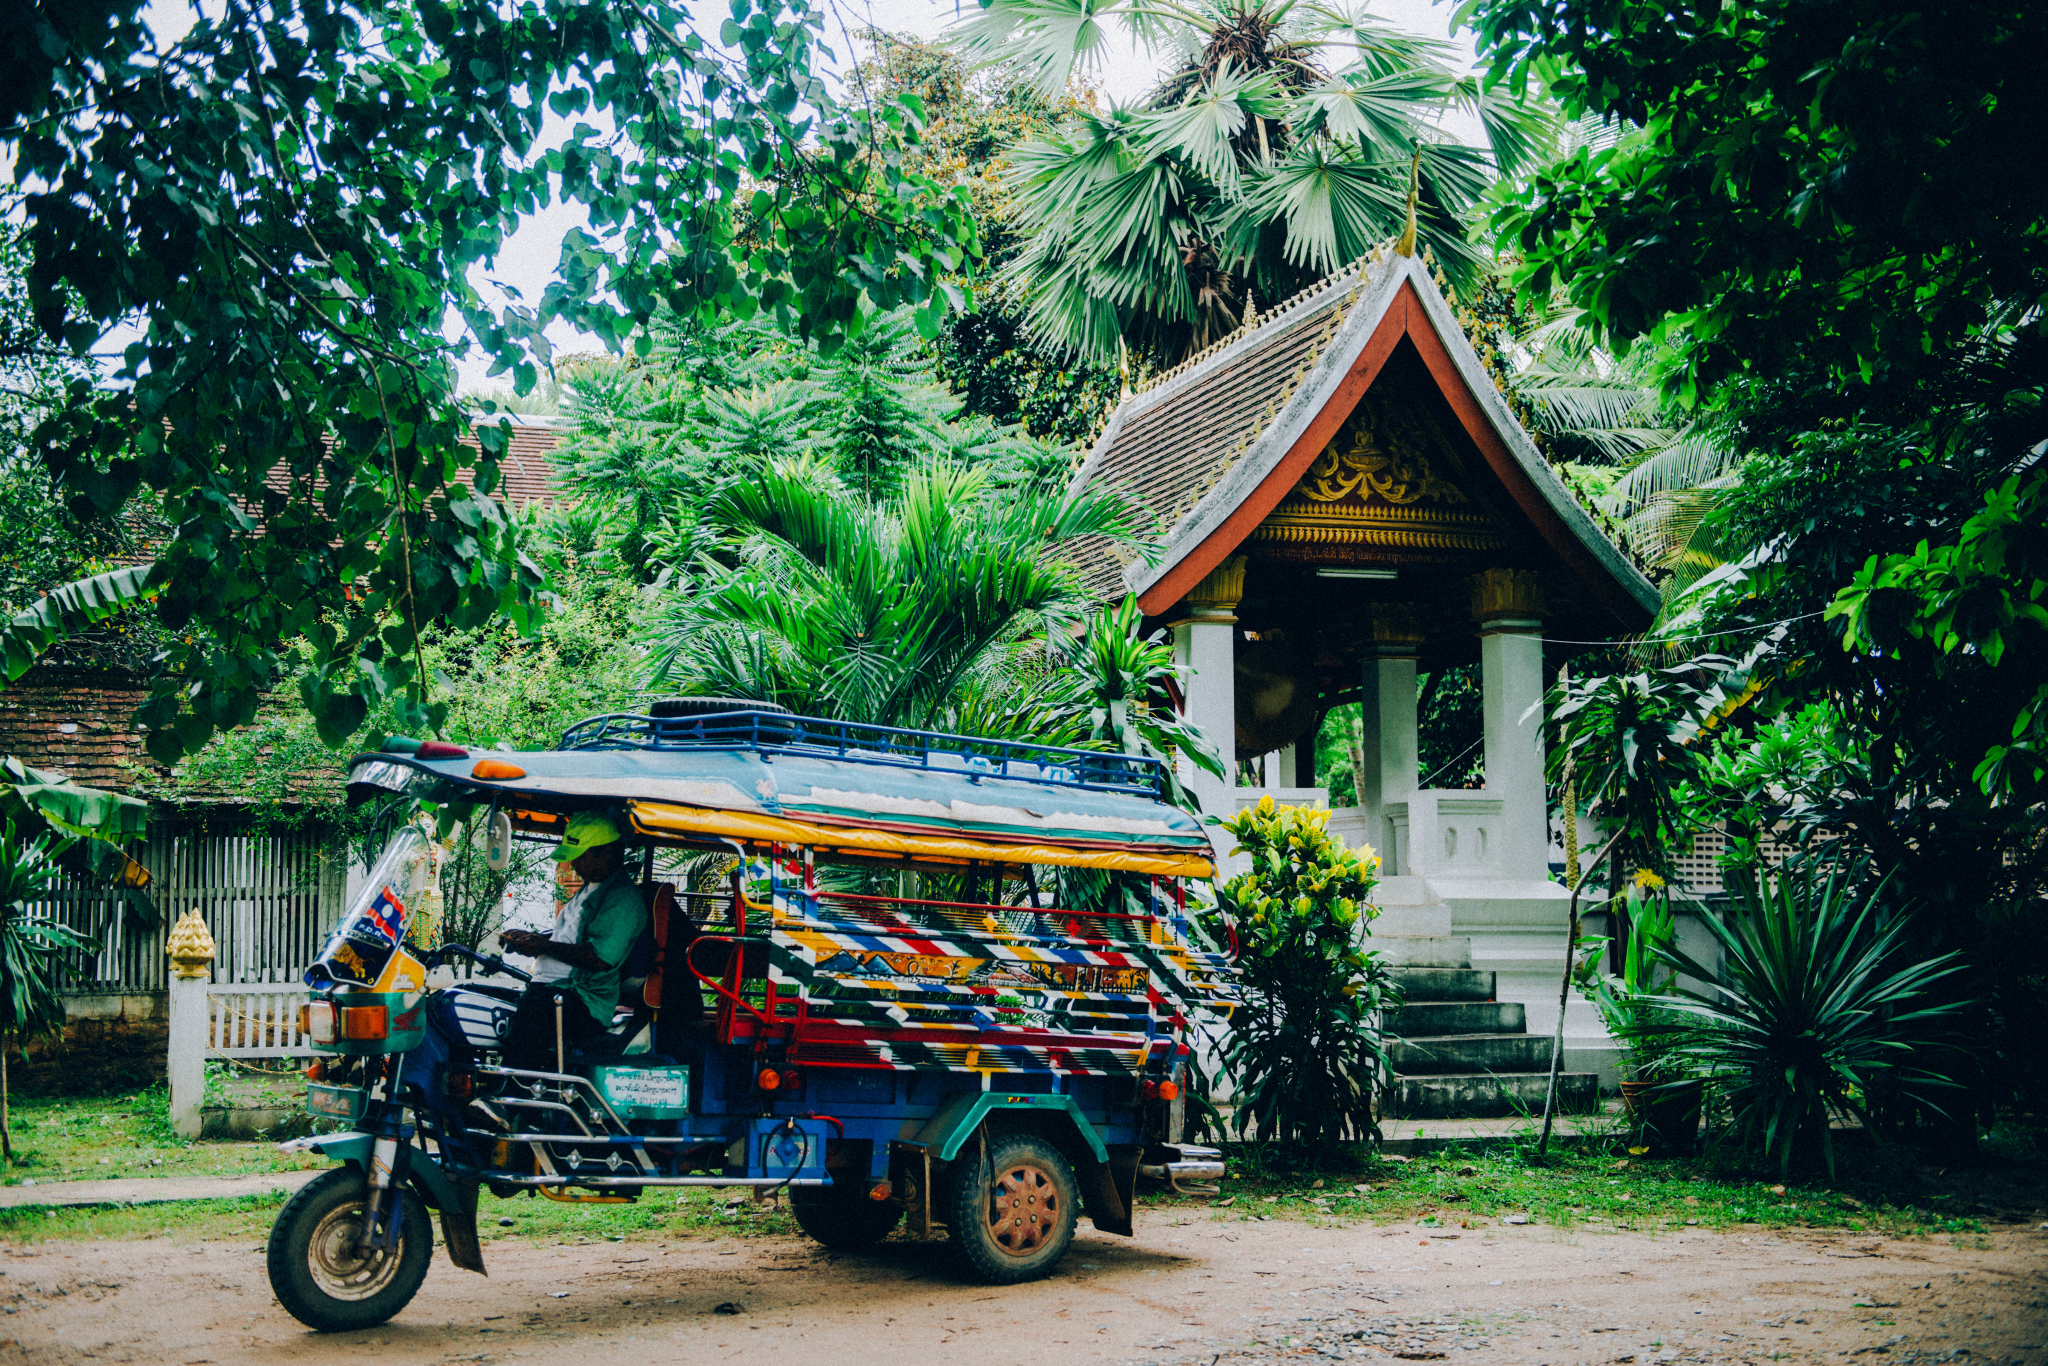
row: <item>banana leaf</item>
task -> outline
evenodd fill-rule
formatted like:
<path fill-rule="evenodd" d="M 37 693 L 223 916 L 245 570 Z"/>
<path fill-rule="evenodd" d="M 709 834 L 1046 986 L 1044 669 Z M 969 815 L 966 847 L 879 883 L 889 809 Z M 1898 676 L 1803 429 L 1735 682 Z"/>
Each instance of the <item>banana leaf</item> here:
<path fill-rule="evenodd" d="M 10 821 L 29 839 L 45 832 L 70 838 L 53 855 L 54 864 L 63 870 L 124 891 L 123 899 L 132 922 L 143 929 L 155 925 L 159 916 L 154 901 L 143 891 L 151 884 L 150 872 L 120 847 L 145 835 L 149 804 L 135 797 L 69 782 L 60 775 L 30 767 L 11 755 L 0 760 L 0 820 Z"/>
<path fill-rule="evenodd" d="M 0 682 L 19 678 L 48 647 L 86 631 L 138 601 L 154 596 L 158 589 L 147 582 L 154 565 L 128 567 L 74 581 L 55 588 L 22 611 L 0 623 Z"/>

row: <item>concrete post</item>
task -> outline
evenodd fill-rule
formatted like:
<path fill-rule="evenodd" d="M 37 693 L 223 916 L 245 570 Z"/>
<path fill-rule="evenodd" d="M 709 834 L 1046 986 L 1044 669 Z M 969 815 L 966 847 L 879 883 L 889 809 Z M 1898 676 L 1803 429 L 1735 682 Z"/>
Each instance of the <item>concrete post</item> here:
<path fill-rule="evenodd" d="M 1208 575 L 1186 598 L 1187 616 L 1173 626 L 1177 659 L 1193 672 L 1187 683 L 1186 718 L 1203 732 L 1220 757 L 1226 777 L 1220 780 L 1189 765 L 1182 781 L 1199 798 L 1203 815 L 1227 818 L 1235 813 L 1231 797 L 1236 766 L 1235 737 L 1235 649 L 1237 630 L 1234 609 L 1242 597 L 1245 557 L 1233 557 Z"/>
<path fill-rule="evenodd" d="M 175 1132 L 186 1138 L 200 1137 L 208 1037 L 208 998 L 215 945 L 203 919 L 195 908 L 182 916 L 171 931 L 166 945 L 171 964 L 168 983 L 169 1028 L 167 1066 L 171 1095 L 171 1121 Z"/>
<path fill-rule="evenodd" d="M 1489 570 L 1471 579 L 1474 618 L 1480 628 L 1486 790 L 1502 798 L 1502 865 L 1513 876 L 1540 879 L 1547 876 L 1548 831 L 1541 701 L 1544 691 L 1541 584 L 1535 571 Z"/>

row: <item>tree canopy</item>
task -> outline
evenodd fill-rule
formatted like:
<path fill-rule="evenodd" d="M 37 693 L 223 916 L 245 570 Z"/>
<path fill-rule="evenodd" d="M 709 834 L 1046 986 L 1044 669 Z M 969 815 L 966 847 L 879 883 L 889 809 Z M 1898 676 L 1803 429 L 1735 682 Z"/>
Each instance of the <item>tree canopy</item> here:
<path fill-rule="evenodd" d="M 148 576 L 171 640 L 143 715 L 152 755 L 167 760 L 254 716 L 259 697 L 286 672 L 285 642 L 308 641 L 315 660 L 301 691 L 330 739 L 349 734 L 377 703 L 395 700 L 408 726 L 440 723 L 419 644 L 431 622 L 472 627 L 497 614 L 529 626 L 544 583 L 493 496 L 506 429 L 487 425 L 473 447 L 444 329 L 452 312 L 497 370 L 529 388 L 550 357 L 542 330 L 559 318 L 614 345 L 633 342 L 654 311 L 771 317 L 830 344 L 861 306 L 913 306 L 926 333 L 963 297 L 955 281 L 978 247 L 964 196 L 903 170 L 899 149 L 921 122 L 915 98 L 841 103 L 818 75 L 824 15 L 805 0 L 740 0 L 714 36 L 699 32 L 685 8 L 652 0 L 604 6 L 549 0 L 508 9 L 478 0 L 393 6 L 348 0 L 234 1 L 160 42 L 136 0 L 18 10 L 0 52 L 0 115 L 25 224 L 30 302 L 42 333 L 82 355 L 121 325 L 136 327 L 109 388 L 79 378 L 36 433 L 37 449 L 73 511 L 105 520 L 143 489 L 159 494 L 172 532 Z M 539 298 L 491 308 L 473 280 L 525 217 L 558 202 L 582 206 L 590 225 L 566 236 L 557 277 Z"/>
<path fill-rule="evenodd" d="M 1794 376 L 1840 409 L 1868 401 L 1867 384 L 1942 385 L 1996 404 L 2015 383 L 2039 390 L 2048 344 L 2034 311 L 2048 290 L 2048 171 L 2037 157 L 2011 155 L 2048 137 L 2048 90 L 2037 70 L 2048 14 L 2015 0 L 1972 0 L 1932 7 L 1895 0 L 1770 0 L 1676 8 L 1634 0 L 1481 0 L 1466 11 L 1500 89 L 1542 80 L 1571 116 L 1609 122 L 1622 136 L 1589 145 L 1525 183 L 1510 223 L 1528 282 L 1543 290 L 1554 280 L 1616 340 L 1683 337 L 1674 365 L 1676 387 L 1692 398 L 1723 385 L 1755 386 L 1769 400 Z"/>

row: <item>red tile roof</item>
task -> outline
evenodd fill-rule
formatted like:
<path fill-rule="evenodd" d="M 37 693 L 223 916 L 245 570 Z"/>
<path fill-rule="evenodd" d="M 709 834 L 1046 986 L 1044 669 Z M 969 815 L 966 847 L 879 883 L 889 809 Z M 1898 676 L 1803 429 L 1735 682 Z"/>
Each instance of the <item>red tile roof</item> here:
<path fill-rule="evenodd" d="M 501 480 L 495 495 L 511 512 L 532 506 L 553 507 L 559 499 L 553 484 L 553 465 L 549 455 L 562 442 L 566 429 L 553 419 L 506 414 L 512 430 L 506 457 L 500 467 Z M 266 485 L 282 491 L 289 487 L 289 475 L 281 464 L 266 477 Z M 456 473 L 455 482 L 465 487 L 470 486 L 474 470 L 466 468 Z M 498 422 L 499 418 L 477 418 L 477 426 Z M 462 443 L 473 448 L 479 444 L 472 436 Z"/>
<path fill-rule="evenodd" d="M 147 686 L 132 676 L 116 670 L 38 666 L 0 693 L 0 755 L 12 755 L 31 767 L 54 772 L 83 785 L 128 791 L 138 779 L 137 766 L 151 766 L 130 718 L 150 693 Z"/>

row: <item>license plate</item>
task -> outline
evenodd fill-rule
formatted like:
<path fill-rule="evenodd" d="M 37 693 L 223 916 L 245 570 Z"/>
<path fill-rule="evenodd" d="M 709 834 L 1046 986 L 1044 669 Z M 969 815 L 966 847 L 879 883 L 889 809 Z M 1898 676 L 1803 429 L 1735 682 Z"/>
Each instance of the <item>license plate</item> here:
<path fill-rule="evenodd" d="M 360 1088 L 320 1086 L 316 1084 L 308 1087 L 307 1108 L 310 1113 L 326 1117 L 336 1118 L 353 1123 L 361 1115 L 367 1094 Z"/>
<path fill-rule="evenodd" d="M 640 1117 L 677 1117 L 687 1112 L 688 1069 L 684 1067 L 660 1068 L 631 1068 L 611 1067 L 602 1070 L 601 1085 L 608 1100 L 617 1108 L 631 1112 Z"/>

